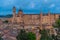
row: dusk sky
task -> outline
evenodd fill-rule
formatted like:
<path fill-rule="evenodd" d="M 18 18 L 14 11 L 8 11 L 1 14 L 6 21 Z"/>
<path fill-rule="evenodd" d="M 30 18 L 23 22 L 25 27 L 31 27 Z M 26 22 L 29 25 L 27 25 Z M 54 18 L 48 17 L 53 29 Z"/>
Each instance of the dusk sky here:
<path fill-rule="evenodd" d="M 60 0 L 0 0 L 0 15 L 3 15 L 12 14 L 12 10 L 13 6 L 15 6 L 17 10 L 16 11 L 18 11 L 20 9 L 22 9 L 25 14 L 39 14 L 41 10 L 44 14 L 45 13 L 49 11 L 52 13 L 60 13 Z"/>

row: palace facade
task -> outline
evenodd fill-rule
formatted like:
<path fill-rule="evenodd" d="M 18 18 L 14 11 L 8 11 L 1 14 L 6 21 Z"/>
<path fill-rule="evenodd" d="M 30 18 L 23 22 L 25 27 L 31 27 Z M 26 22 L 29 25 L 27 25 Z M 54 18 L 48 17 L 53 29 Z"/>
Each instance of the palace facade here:
<path fill-rule="evenodd" d="M 51 14 L 49 11 L 48 14 L 43 14 L 41 11 L 40 14 L 23 14 L 23 11 L 21 10 L 18 11 L 18 14 L 16 14 L 16 9 L 17 8 L 13 7 L 13 17 L 12 17 L 8 19 L 10 21 L 8 22 L 20 24 L 20 26 L 24 26 L 26 28 L 31 28 L 35 27 L 46 28 L 44 27 L 48 28 L 52 28 L 52 24 L 58 19 L 59 19 L 59 14 Z"/>

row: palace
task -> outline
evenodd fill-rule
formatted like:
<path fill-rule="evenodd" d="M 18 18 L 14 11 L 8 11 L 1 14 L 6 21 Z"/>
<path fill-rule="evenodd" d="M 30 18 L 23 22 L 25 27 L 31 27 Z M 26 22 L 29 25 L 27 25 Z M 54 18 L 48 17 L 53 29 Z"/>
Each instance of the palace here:
<path fill-rule="evenodd" d="M 12 17 L 8 19 L 10 21 L 8 22 L 20 24 L 20 26 L 24 26 L 26 28 L 30 28 L 35 27 L 46 28 L 44 27 L 48 28 L 52 28 L 52 24 L 58 19 L 59 19 L 59 14 L 51 14 L 49 11 L 48 14 L 43 14 L 41 11 L 40 14 L 23 14 L 23 11 L 21 10 L 18 11 L 18 14 L 16 14 L 16 9 L 17 8 L 13 7 L 13 17 Z"/>

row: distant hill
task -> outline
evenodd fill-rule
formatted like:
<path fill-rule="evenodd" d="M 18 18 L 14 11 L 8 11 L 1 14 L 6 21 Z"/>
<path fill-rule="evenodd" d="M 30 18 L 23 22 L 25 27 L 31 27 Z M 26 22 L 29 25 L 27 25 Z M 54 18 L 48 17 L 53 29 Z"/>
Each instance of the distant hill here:
<path fill-rule="evenodd" d="M 11 14 L 7 14 L 9 15 L 0 15 L 0 18 L 10 18 L 14 15 Z"/>

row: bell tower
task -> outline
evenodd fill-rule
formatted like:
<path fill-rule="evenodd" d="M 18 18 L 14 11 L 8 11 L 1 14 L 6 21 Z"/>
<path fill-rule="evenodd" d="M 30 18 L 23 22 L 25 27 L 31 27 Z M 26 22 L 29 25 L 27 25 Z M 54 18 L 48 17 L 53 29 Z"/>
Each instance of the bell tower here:
<path fill-rule="evenodd" d="M 14 5 L 13 10 L 13 16 L 12 23 L 15 23 L 16 21 L 16 9 Z"/>
<path fill-rule="evenodd" d="M 24 19 L 23 15 L 23 11 L 20 9 L 18 12 L 18 16 L 17 14 L 18 19 L 18 23 L 23 24 L 23 17 Z"/>
<path fill-rule="evenodd" d="M 41 11 L 40 14 L 40 27 L 42 31 L 42 17 L 43 15 Z"/>
<path fill-rule="evenodd" d="M 48 11 L 49 23 L 50 26 L 51 24 L 51 15 L 50 11 Z"/>
<path fill-rule="evenodd" d="M 48 15 L 50 18 L 50 11 L 48 11 Z"/>
<path fill-rule="evenodd" d="M 17 16 L 16 15 L 16 9 L 17 8 L 13 7 L 13 17 Z"/>

